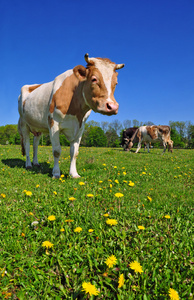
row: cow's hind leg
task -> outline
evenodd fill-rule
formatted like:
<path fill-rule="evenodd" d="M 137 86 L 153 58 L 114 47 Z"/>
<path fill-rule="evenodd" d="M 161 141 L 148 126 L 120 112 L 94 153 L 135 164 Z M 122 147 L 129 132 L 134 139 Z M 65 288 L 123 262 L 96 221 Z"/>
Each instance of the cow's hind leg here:
<path fill-rule="evenodd" d="M 38 166 L 38 167 L 40 166 L 38 162 L 38 155 L 37 157 L 38 151 L 38 147 L 41 136 L 41 133 L 37 134 L 39 135 L 34 136 L 33 143 L 33 164 L 34 166 Z"/>
<path fill-rule="evenodd" d="M 164 154 L 166 150 L 166 143 L 167 142 L 163 141 L 164 150 L 163 150 L 162 154 Z"/>
<path fill-rule="evenodd" d="M 54 178 L 59 178 L 60 176 L 59 160 L 61 153 L 61 149 L 59 135 L 59 127 L 57 123 L 58 122 L 54 122 L 54 124 L 50 129 L 50 137 L 52 145 L 53 154 L 54 160 L 54 166 L 52 172 Z"/>
<path fill-rule="evenodd" d="M 25 124 L 21 124 L 20 127 L 19 131 L 21 136 L 21 138 L 25 152 L 24 155 L 26 154 L 26 169 L 30 169 L 32 166 L 30 159 L 30 131 L 27 125 Z"/>

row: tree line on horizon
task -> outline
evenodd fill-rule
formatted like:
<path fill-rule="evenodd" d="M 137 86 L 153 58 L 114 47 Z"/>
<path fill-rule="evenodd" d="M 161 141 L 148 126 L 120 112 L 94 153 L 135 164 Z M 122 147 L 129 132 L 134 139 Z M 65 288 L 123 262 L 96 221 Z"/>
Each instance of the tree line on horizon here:
<path fill-rule="evenodd" d="M 103 122 L 99 123 L 92 120 L 86 123 L 84 133 L 81 142 L 81 146 L 90 147 L 119 147 L 122 139 L 123 130 L 132 127 L 137 127 L 145 125 L 154 125 L 154 123 L 150 121 L 146 122 L 140 122 L 137 120 L 125 120 L 122 124 L 119 120 L 115 120 L 111 122 Z M 174 143 L 174 147 L 181 148 L 194 148 L 194 125 L 189 121 L 169 121 L 169 125 L 171 128 L 171 137 Z M 3 145 L 9 144 L 18 145 L 20 144 L 20 136 L 17 129 L 17 125 L 6 125 L 0 127 L 0 144 Z M 44 145 L 46 146 L 51 145 L 49 134 L 43 134 L 40 141 L 40 145 Z M 70 144 L 63 133 L 60 136 L 60 142 L 62 146 L 69 146 Z M 33 142 L 33 134 L 31 134 L 30 139 L 31 145 Z M 159 147 L 161 143 L 156 143 L 154 147 Z"/>

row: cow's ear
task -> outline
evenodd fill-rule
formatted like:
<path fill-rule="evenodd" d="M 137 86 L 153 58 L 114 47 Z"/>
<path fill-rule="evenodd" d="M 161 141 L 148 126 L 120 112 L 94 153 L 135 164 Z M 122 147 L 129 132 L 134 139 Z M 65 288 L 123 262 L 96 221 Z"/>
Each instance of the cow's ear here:
<path fill-rule="evenodd" d="M 73 71 L 75 75 L 79 80 L 79 81 L 83 81 L 87 79 L 87 71 L 85 67 L 81 65 L 77 65 L 79 66 L 74 67 Z"/>

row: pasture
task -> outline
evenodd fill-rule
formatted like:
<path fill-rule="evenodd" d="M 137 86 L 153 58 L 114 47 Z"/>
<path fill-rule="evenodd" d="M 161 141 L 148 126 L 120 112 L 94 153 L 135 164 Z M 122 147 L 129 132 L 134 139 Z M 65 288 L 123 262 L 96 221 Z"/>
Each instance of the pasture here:
<path fill-rule="evenodd" d="M 72 180 L 68 175 L 70 159 L 68 147 L 63 147 L 60 161 L 61 179 L 52 179 L 53 160 L 51 147 L 39 147 L 39 158 L 40 168 L 36 167 L 25 171 L 25 161 L 19 146 L 0 146 L 0 229 L 1 233 L 0 244 L 0 299 L 57 299 L 117 299 L 121 300 L 140 299 L 147 300 L 158 299 L 193 299 L 193 269 L 194 263 L 193 252 L 193 229 L 194 211 L 193 178 L 194 150 L 179 150 L 161 155 L 163 149 L 151 149 L 150 155 L 142 149 L 138 154 L 125 152 L 121 149 L 97 148 L 80 148 L 77 163 L 77 169 L 82 178 Z"/>

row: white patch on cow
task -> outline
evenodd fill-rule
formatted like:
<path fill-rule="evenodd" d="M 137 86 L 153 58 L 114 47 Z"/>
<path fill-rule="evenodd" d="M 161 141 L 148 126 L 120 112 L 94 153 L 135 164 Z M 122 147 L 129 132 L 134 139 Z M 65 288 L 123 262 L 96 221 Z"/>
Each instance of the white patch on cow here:
<path fill-rule="evenodd" d="M 98 68 L 102 75 L 105 85 L 107 89 L 108 95 L 108 99 L 107 97 L 108 102 L 113 102 L 110 98 L 111 93 L 112 91 L 111 86 L 112 80 L 112 76 L 114 71 L 115 65 L 113 64 L 108 63 L 105 61 L 94 58 L 89 58 L 93 61 L 94 61 L 96 67 Z"/>
<path fill-rule="evenodd" d="M 73 69 L 69 70 L 61 74 L 55 78 L 54 83 L 53 94 L 55 94 L 57 90 L 61 87 L 65 79 L 73 74 L 73 70 L 71 70 Z"/>

